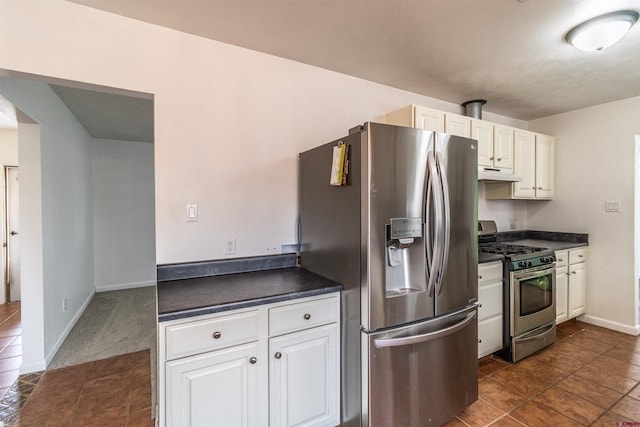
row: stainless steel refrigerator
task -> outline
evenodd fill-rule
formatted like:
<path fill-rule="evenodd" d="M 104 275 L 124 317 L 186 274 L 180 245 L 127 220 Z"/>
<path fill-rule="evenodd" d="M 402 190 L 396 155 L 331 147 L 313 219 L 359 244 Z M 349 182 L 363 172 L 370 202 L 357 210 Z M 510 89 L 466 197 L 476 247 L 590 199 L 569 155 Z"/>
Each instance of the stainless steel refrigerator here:
<path fill-rule="evenodd" d="M 410 128 L 365 122 L 345 137 L 300 154 L 299 177 L 300 241 L 302 267 L 343 284 L 341 312 L 341 414 L 343 426 L 438 426 L 455 416 L 477 399 L 477 144 L 475 140 Z M 348 146 L 347 175 L 341 186 L 329 185 L 334 147 L 341 144 Z"/>

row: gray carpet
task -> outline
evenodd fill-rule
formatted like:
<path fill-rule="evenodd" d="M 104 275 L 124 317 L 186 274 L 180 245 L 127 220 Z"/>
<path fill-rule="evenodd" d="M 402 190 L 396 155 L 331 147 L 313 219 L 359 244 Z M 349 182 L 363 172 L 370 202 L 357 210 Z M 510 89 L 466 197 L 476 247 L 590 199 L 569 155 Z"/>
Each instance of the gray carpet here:
<path fill-rule="evenodd" d="M 84 363 L 142 350 L 150 349 L 151 376 L 153 401 L 152 410 L 155 410 L 156 372 L 157 372 L 156 345 L 157 339 L 156 286 L 96 293 L 47 368 L 51 370 Z"/>

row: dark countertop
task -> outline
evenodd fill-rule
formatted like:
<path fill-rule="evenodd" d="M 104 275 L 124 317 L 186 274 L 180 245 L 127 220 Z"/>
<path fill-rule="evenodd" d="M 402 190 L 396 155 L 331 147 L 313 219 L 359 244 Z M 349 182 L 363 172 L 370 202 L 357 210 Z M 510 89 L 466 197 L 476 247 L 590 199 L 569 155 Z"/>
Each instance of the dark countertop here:
<path fill-rule="evenodd" d="M 530 230 L 519 230 L 517 231 L 498 232 L 497 237 L 497 241 L 512 244 L 538 247 L 547 248 L 555 251 L 580 247 L 588 246 L 588 234 L 580 233 L 571 233 L 553 232 Z M 479 263 L 485 263 L 500 260 L 504 257 L 497 254 L 488 254 L 480 252 L 478 259 Z"/>
<path fill-rule="evenodd" d="M 225 311 L 341 291 L 342 285 L 298 267 L 290 267 L 270 270 L 165 281 L 157 283 L 158 318 L 160 322 Z"/>

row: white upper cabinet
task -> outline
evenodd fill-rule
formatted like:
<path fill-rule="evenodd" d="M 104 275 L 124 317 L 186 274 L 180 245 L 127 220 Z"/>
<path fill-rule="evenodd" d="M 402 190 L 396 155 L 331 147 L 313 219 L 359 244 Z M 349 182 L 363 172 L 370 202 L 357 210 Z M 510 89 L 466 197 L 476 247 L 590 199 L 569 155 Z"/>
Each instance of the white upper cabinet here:
<path fill-rule="evenodd" d="M 494 125 L 488 122 L 473 118 L 471 121 L 471 138 L 478 140 L 478 166 L 491 168 L 494 167 Z"/>
<path fill-rule="evenodd" d="M 445 132 L 449 134 L 469 138 L 471 138 L 471 121 L 472 121 L 470 117 L 447 113 L 445 113 Z"/>
<path fill-rule="evenodd" d="M 387 115 L 387 123 L 401 126 L 410 127 L 440 132 L 445 132 L 445 113 L 441 111 L 420 106 L 414 105 L 410 105 L 401 109 L 388 114 Z"/>
<path fill-rule="evenodd" d="M 487 183 L 485 189 L 485 199 L 539 199 L 544 200 L 552 199 L 554 195 L 554 137 L 516 129 L 514 133 L 514 175 L 521 177 L 522 181 L 511 183 Z"/>
<path fill-rule="evenodd" d="M 535 134 L 527 131 L 517 130 L 514 133 L 515 145 L 514 150 L 515 154 L 514 169 L 514 173 L 522 178 L 522 180 L 513 184 L 513 196 L 517 198 L 535 198 L 535 181 L 536 159 Z"/>
<path fill-rule="evenodd" d="M 494 125 L 494 167 L 502 169 L 513 169 L 514 165 L 514 129 L 508 126 Z"/>

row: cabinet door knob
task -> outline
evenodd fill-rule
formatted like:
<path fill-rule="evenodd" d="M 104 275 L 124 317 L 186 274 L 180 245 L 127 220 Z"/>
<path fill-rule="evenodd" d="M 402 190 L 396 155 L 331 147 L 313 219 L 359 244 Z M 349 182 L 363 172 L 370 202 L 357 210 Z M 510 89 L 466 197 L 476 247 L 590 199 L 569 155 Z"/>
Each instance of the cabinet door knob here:
<path fill-rule="evenodd" d="M 573 271 L 570 273 L 575 275 L 576 273 L 576 271 Z"/>
<path fill-rule="evenodd" d="M 493 155 L 491 158 L 490 156 L 490 160 L 494 160 L 494 159 Z"/>
<path fill-rule="evenodd" d="M 217 331 L 213 333 L 212 336 L 214 339 L 218 339 L 221 338 L 221 333 Z"/>
<path fill-rule="evenodd" d="M 578 255 L 579 258 L 583 258 L 583 255 L 581 254 Z"/>
<path fill-rule="evenodd" d="M 257 362 L 257 358 L 255 357 L 251 357 L 249 360 L 251 364 L 256 364 Z"/>
<path fill-rule="evenodd" d="M 563 262 L 563 259 L 562 258 L 558 258 L 559 263 L 560 262 Z"/>
<path fill-rule="evenodd" d="M 307 314 L 303 314 L 305 315 L 303 316 L 305 320 L 310 320 L 311 316 L 309 313 L 305 313 Z"/>
<path fill-rule="evenodd" d="M 482 303 L 479 303 L 478 306 L 480 309 L 482 307 Z"/>
<path fill-rule="evenodd" d="M 531 188 L 535 190 L 537 188 L 535 186 Z"/>
<path fill-rule="evenodd" d="M 282 356 L 283 355 L 279 352 L 276 352 L 274 356 L 275 356 L 276 359 L 280 359 Z"/>
<path fill-rule="evenodd" d="M 482 275 L 478 275 L 478 279 L 482 279 L 484 277 Z"/>
<path fill-rule="evenodd" d="M 544 188 L 542 187 L 538 187 L 539 190 L 542 190 Z"/>
<path fill-rule="evenodd" d="M 478 343 L 482 343 L 482 340 L 480 339 L 478 339 Z"/>
<path fill-rule="evenodd" d="M 501 161 L 502 159 L 503 158 L 499 157 L 498 156 L 497 161 Z"/>

